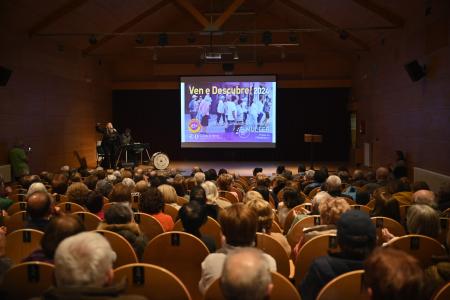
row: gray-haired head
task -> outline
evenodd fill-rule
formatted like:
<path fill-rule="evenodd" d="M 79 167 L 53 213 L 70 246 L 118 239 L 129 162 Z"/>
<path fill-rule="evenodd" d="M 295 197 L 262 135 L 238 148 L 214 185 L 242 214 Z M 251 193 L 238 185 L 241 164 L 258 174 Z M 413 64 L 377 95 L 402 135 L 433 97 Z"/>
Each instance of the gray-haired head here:
<path fill-rule="evenodd" d="M 56 250 L 54 261 L 55 265 L 55 276 L 58 287 L 102 287 L 111 283 L 113 274 L 112 269 L 116 256 L 109 243 L 102 235 L 94 232 L 83 232 L 65 239 L 59 244 Z"/>

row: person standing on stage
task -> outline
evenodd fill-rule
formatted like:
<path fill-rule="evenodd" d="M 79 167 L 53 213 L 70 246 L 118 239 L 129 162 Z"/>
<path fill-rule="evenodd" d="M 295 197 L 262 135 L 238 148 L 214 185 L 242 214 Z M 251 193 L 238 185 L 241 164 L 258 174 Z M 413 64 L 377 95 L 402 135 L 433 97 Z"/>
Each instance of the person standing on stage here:
<path fill-rule="evenodd" d="M 101 146 L 105 154 L 105 158 L 102 164 L 104 168 L 116 168 L 115 162 L 116 154 L 118 146 L 119 140 L 119 135 L 117 131 L 113 126 L 111 122 L 108 122 L 104 128 L 98 122 L 96 125 L 96 131 L 103 134 Z"/>
<path fill-rule="evenodd" d="M 201 121 L 202 129 L 202 133 L 206 133 L 209 122 L 210 114 L 210 109 L 211 99 L 208 93 L 201 102 L 198 109 L 197 118 Z"/>
<path fill-rule="evenodd" d="M 198 108 L 197 99 L 197 95 L 193 95 L 191 100 L 190 101 L 188 105 L 189 109 L 189 111 L 191 119 L 194 119 L 196 117 Z"/>
<path fill-rule="evenodd" d="M 226 121 L 225 120 L 225 112 L 224 97 L 223 95 L 220 95 L 217 107 L 217 117 L 216 121 L 217 125 L 220 125 L 220 120 L 222 117 L 223 121 L 223 125 L 225 125 Z"/>

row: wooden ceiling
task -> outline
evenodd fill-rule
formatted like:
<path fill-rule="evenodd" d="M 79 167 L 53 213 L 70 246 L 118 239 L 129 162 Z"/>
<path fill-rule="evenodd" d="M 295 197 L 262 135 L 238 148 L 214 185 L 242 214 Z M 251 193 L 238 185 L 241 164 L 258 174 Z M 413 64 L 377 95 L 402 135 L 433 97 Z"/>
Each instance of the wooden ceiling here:
<path fill-rule="evenodd" d="M 192 0 L 48 0 L 43 1 L 23 0 L 0 1 L 0 25 L 16 34 L 28 35 L 32 39 L 48 39 L 59 45 L 76 48 L 85 55 L 97 57 L 113 62 L 129 59 L 141 58 L 160 63 L 182 63 L 197 64 L 202 62 L 205 52 L 222 52 L 222 62 L 231 61 L 238 55 L 238 62 L 294 62 L 304 60 L 306 56 L 331 54 L 348 58 L 368 51 L 389 32 L 402 29 L 410 18 L 408 7 L 414 10 L 422 9 L 425 1 L 355 0 Z M 272 33 L 272 42 L 265 46 L 261 36 L 266 30 Z M 159 36 L 162 32 L 168 35 L 167 45 L 161 47 Z M 241 41 L 241 36 L 247 36 L 247 41 Z"/>

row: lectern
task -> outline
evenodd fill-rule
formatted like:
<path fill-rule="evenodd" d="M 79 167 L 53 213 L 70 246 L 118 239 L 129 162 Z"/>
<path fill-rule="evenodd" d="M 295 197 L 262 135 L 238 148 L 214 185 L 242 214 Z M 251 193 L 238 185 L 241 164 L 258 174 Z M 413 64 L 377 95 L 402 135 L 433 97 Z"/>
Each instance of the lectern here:
<path fill-rule="evenodd" d="M 313 169 L 314 169 L 313 162 L 314 164 L 314 155 L 313 157 L 314 146 L 313 148 L 314 143 L 322 143 L 323 137 L 322 135 L 308 134 L 304 134 L 304 142 L 310 144 L 310 168 Z"/>

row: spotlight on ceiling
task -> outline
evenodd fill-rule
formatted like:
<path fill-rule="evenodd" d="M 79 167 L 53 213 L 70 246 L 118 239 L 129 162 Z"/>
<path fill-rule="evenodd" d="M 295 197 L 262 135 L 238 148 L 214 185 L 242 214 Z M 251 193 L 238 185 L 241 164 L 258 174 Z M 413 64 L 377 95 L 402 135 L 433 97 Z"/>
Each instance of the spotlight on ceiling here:
<path fill-rule="evenodd" d="M 266 31 L 262 33 L 262 43 L 267 46 L 272 43 L 272 33 L 270 31 Z"/>
<path fill-rule="evenodd" d="M 168 45 L 168 37 L 167 33 L 160 33 L 158 37 L 158 45 L 160 46 L 164 46 Z"/>
<path fill-rule="evenodd" d="M 88 40 L 89 44 L 93 45 L 97 44 L 97 37 L 95 35 L 91 35 Z"/>
<path fill-rule="evenodd" d="M 187 38 L 187 42 L 190 44 L 194 44 L 196 41 L 196 36 L 192 33 L 190 33 Z"/>
<path fill-rule="evenodd" d="M 246 33 L 240 33 L 239 38 L 240 43 L 246 43 L 248 40 L 248 34 Z"/>
<path fill-rule="evenodd" d="M 343 40 L 347 40 L 349 36 L 349 33 L 347 31 L 343 30 L 341 30 L 339 34 L 339 37 Z"/>
<path fill-rule="evenodd" d="M 135 40 L 136 44 L 140 45 L 144 44 L 145 40 L 144 36 L 140 35 L 138 35 Z"/>
<path fill-rule="evenodd" d="M 288 38 L 289 42 L 292 43 L 298 43 L 298 37 L 296 33 L 294 32 L 290 32 Z"/>

